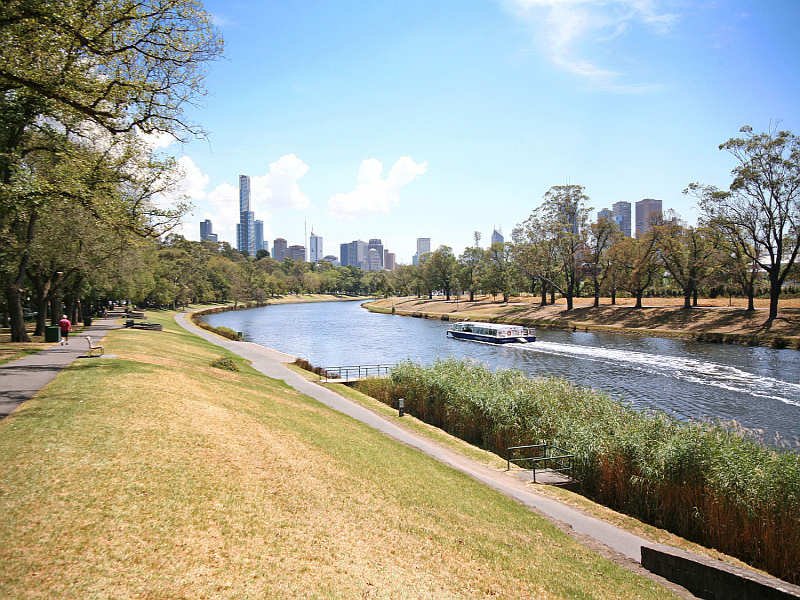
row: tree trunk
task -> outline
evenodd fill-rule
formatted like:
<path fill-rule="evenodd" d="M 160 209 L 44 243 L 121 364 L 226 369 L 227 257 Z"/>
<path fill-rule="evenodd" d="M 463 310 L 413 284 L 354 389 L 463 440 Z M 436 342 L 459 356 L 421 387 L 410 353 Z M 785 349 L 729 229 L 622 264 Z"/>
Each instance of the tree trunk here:
<path fill-rule="evenodd" d="M 544 280 L 542 280 L 541 283 L 541 301 L 540 306 L 544 307 L 547 306 L 547 286 Z"/>
<path fill-rule="evenodd" d="M 685 289 L 684 294 L 684 303 L 683 308 L 686 309 L 691 309 L 691 294 L 692 293 Z"/>
<path fill-rule="evenodd" d="M 696 307 L 698 306 L 698 292 L 696 288 L 694 288 L 693 291 L 693 306 Z"/>
<path fill-rule="evenodd" d="M 44 335 L 46 324 L 48 301 L 46 293 L 39 290 L 37 290 L 35 305 L 37 310 L 36 325 L 34 335 Z"/>
<path fill-rule="evenodd" d="M 26 331 L 23 312 L 21 287 L 15 282 L 10 282 L 6 289 L 7 305 L 10 318 L 11 332 L 11 342 L 30 342 L 31 340 Z"/>
<path fill-rule="evenodd" d="M 750 312 L 755 311 L 754 302 L 754 288 L 755 287 L 751 286 L 747 289 L 746 294 L 748 302 L 747 311 Z"/>
<path fill-rule="evenodd" d="M 780 280 L 778 276 L 777 268 L 775 271 L 771 272 L 769 277 L 770 283 L 770 297 L 769 314 L 767 322 L 770 323 L 778 316 L 778 303 L 781 290 Z"/>
<path fill-rule="evenodd" d="M 474 302 L 474 290 L 470 289 L 469 292 L 469 302 Z"/>
<path fill-rule="evenodd" d="M 446 301 L 450 301 L 451 297 L 451 292 L 450 288 L 448 288 L 445 290 L 446 294 Z"/>
<path fill-rule="evenodd" d="M 611 294 L 611 303 L 612 305 L 616 305 L 616 288 L 612 286 L 610 294 Z"/>
<path fill-rule="evenodd" d="M 643 308 L 642 303 L 643 291 L 639 291 L 635 293 L 636 302 L 634 308 L 640 309 Z"/>
<path fill-rule="evenodd" d="M 598 281 L 596 275 L 593 279 L 594 293 L 594 300 L 593 305 L 595 308 L 599 307 L 599 303 L 600 293 Z"/>
<path fill-rule="evenodd" d="M 550 305 L 555 304 L 555 290 L 551 285 L 550 290 Z"/>
<path fill-rule="evenodd" d="M 574 303 L 573 297 L 572 293 L 568 293 L 566 296 L 567 305 L 567 309 L 568 311 L 573 309 Z"/>

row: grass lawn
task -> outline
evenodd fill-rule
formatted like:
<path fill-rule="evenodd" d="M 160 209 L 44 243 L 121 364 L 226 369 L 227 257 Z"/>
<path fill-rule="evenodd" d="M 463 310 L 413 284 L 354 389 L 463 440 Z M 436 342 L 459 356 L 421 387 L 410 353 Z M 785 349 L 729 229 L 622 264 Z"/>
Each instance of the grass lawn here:
<path fill-rule="evenodd" d="M 105 339 L 105 350 L 118 358 L 80 359 L 41 393 L 0 424 L 0 597 L 138 597 L 155 598 L 342 597 L 531 597 L 664 598 L 669 591 L 589 551 L 525 507 L 428 458 L 255 372 L 236 356 L 239 373 L 213 368 L 210 363 L 227 352 L 175 326 L 169 313 L 148 312 L 149 320 L 165 323 L 165 331 L 116 330 Z"/>

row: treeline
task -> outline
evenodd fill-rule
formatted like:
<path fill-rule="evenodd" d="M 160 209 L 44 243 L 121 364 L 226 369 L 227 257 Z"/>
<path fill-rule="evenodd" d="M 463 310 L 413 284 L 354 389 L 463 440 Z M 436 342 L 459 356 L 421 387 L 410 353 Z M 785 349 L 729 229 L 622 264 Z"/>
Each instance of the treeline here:
<path fill-rule="evenodd" d="M 154 152 L 162 136 L 185 139 L 202 133 L 198 127 L 185 120 L 183 108 L 203 95 L 204 64 L 221 54 L 221 44 L 209 15 L 196 0 L 133 3 L 110 0 L 73 0 L 57 4 L 13 1 L 0 4 L 0 247 L 0 285 L 2 289 L 2 311 L 11 325 L 11 341 L 29 341 L 24 322 L 26 308 L 39 313 L 41 322 L 47 309 L 57 313 L 63 299 L 74 313 L 87 314 L 92 299 L 104 294 L 126 297 L 127 288 L 144 286 L 157 268 L 140 270 L 141 250 L 173 228 L 188 208 L 175 193 L 181 176 L 174 160 Z"/>

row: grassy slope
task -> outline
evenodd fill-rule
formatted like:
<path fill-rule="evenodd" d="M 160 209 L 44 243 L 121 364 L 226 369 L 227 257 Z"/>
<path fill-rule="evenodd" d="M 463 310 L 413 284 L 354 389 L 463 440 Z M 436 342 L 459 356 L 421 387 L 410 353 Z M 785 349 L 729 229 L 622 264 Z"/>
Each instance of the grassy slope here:
<path fill-rule="evenodd" d="M 207 365 L 225 352 L 179 329 L 164 316 L 165 332 L 122 330 L 111 333 L 104 345 L 119 358 L 81 360 L 0 425 L 0 593 L 0 597 L 260 597 L 265 596 L 402 597 L 551 596 L 574 597 L 665 597 L 668 592 L 587 550 L 521 506 L 434 461 L 304 397 L 284 385 L 258 375 L 237 358 L 239 374 L 218 370 Z"/>

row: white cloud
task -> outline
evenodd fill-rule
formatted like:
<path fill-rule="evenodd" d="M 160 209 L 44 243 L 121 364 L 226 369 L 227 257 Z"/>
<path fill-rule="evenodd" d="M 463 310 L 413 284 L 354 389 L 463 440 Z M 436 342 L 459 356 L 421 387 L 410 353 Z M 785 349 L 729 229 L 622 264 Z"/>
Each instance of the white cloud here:
<path fill-rule="evenodd" d="M 334 194 L 329 200 L 329 211 L 336 216 L 352 217 L 360 214 L 379 213 L 388 213 L 392 206 L 398 203 L 400 190 L 427 171 L 427 162 L 418 163 L 409 157 L 400 157 L 391 168 L 387 176 L 383 177 L 383 165 L 379 160 L 372 158 L 363 160 L 360 166 L 355 189 L 351 192 Z"/>
<path fill-rule="evenodd" d="M 163 132 L 144 133 L 144 132 L 136 128 L 136 134 L 151 151 L 162 149 L 170 146 L 176 141 L 175 137 L 169 133 Z"/>
<path fill-rule="evenodd" d="M 311 168 L 295 154 L 288 154 L 280 157 L 277 161 L 270 163 L 268 173 L 264 175 L 251 177 L 251 200 L 254 210 L 265 210 L 269 208 L 291 208 L 301 210 L 307 208 L 309 204 L 309 198 L 302 192 L 298 182 Z"/>
<path fill-rule="evenodd" d="M 657 34 L 666 34 L 677 20 L 677 15 L 658 8 L 659 0 L 505 0 L 505 4 L 513 14 L 529 25 L 552 63 L 558 67 L 583 79 L 597 88 L 622 93 L 634 93 L 652 90 L 658 87 L 648 84 L 623 82 L 625 74 L 617 70 L 601 66 L 583 56 L 598 49 L 600 44 L 610 44 L 637 25 L 643 25 Z"/>

